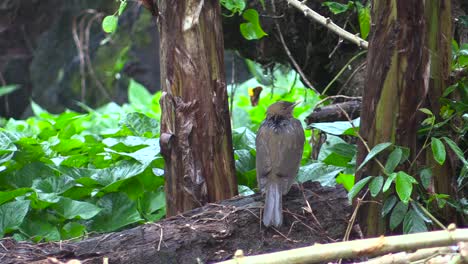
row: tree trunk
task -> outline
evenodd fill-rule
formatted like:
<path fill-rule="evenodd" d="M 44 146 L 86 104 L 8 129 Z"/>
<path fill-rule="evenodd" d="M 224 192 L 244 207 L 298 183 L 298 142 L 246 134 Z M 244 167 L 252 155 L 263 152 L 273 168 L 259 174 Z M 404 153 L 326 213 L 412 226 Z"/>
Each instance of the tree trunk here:
<path fill-rule="evenodd" d="M 436 116 L 438 121 L 442 121 L 439 114 L 441 107 L 439 100 L 445 90 L 449 85 L 451 69 L 451 47 L 452 31 L 451 10 L 451 1 L 446 0 L 440 1 L 430 1 L 426 3 L 426 17 L 428 33 L 428 47 L 432 55 L 430 58 L 430 65 L 429 90 L 427 106 Z M 452 185 L 453 181 L 452 177 L 456 174 L 452 165 L 451 155 L 448 155 L 445 163 L 441 167 L 433 158 L 432 153 L 429 149 L 426 154 L 426 161 L 427 167 L 432 168 L 433 182 L 433 191 L 436 193 L 447 194 L 455 198 L 455 191 Z M 449 222 L 456 222 L 455 210 L 447 205 L 441 213 L 442 217 Z"/>
<path fill-rule="evenodd" d="M 360 133 L 367 142 L 370 148 L 382 142 L 392 142 L 397 145 L 408 147 L 411 153 L 410 160 L 413 160 L 417 152 L 417 130 L 420 123 L 420 115 L 417 110 L 423 106 L 428 90 L 429 64 L 428 51 L 426 47 L 426 33 L 423 1 L 380 0 L 373 2 L 371 36 L 367 61 L 369 69 L 363 99 Z M 385 232 L 385 224 L 380 215 L 380 203 L 367 203 L 360 211 L 359 221 L 367 236 L 376 236 Z M 358 176 L 381 175 L 380 169 L 374 161 L 360 171 Z M 364 144 L 359 143 L 358 165 L 362 162 L 367 154 Z M 400 168 L 404 170 L 409 168 Z"/>
<path fill-rule="evenodd" d="M 179 1 L 160 1 L 159 27 L 161 42 L 160 60 L 161 64 L 161 81 L 163 93 L 160 102 L 162 110 L 161 125 L 161 150 L 165 160 L 167 215 L 171 216 L 202 205 L 208 202 L 213 202 L 229 198 L 237 194 L 237 189 L 233 153 L 223 58 L 223 39 L 219 0 L 181 0 Z"/>

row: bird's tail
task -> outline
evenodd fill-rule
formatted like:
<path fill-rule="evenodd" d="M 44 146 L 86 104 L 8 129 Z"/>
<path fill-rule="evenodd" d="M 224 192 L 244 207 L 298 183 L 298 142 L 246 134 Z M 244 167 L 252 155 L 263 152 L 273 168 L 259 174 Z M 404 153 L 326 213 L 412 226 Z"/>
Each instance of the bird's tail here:
<path fill-rule="evenodd" d="M 267 184 L 266 189 L 265 206 L 264 204 L 263 221 L 264 225 L 268 227 L 268 226 L 273 225 L 276 227 L 282 226 L 283 217 L 282 212 L 282 194 L 280 186 L 277 182 L 271 182 Z"/>

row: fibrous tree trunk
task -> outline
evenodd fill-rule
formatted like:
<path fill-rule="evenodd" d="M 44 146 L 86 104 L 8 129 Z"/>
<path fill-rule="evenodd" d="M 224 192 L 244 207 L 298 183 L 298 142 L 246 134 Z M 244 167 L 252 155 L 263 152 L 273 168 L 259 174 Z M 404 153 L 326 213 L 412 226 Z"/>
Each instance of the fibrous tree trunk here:
<path fill-rule="evenodd" d="M 426 17 L 428 33 L 428 48 L 431 54 L 430 63 L 429 92 L 427 106 L 436 116 L 438 121 L 442 121 L 439 114 L 441 107 L 439 100 L 442 96 L 444 91 L 449 85 L 451 69 L 451 46 L 452 32 L 451 9 L 451 1 L 447 0 L 431 1 L 426 3 Z M 442 166 L 435 162 L 430 151 L 428 151 L 426 157 L 427 167 L 432 168 L 433 182 L 433 191 L 436 193 L 448 194 L 454 197 L 455 191 L 452 185 L 455 172 L 449 155 L 447 161 Z M 455 222 L 455 211 L 446 205 L 442 214 L 447 221 Z"/>
<path fill-rule="evenodd" d="M 161 41 L 160 50 L 162 96 L 160 102 L 162 110 L 161 125 L 161 151 L 165 160 L 167 215 L 171 216 L 204 204 L 229 198 L 237 193 L 228 105 L 223 60 L 223 39 L 219 0 L 179 0 L 177 1 L 160 1 L 158 23 Z"/>
<path fill-rule="evenodd" d="M 370 148 L 382 142 L 392 142 L 397 145 L 409 148 L 411 153 L 410 160 L 413 160 L 417 152 L 417 130 L 420 123 L 420 116 L 418 109 L 424 106 L 426 96 L 428 92 L 429 68 L 429 59 L 426 41 L 426 32 L 423 1 L 391 0 L 373 1 L 371 36 L 367 61 L 369 69 L 363 99 L 360 133 L 367 142 Z M 385 232 L 385 224 L 380 215 L 380 203 L 366 203 L 364 207 L 360 212 L 360 224 L 364 227 L 364 231 L 367 236 L 376 236 Z M 381 175 L 381 170 L 374 161 L 361 171 L 358 176 Z M 358 164 L 362 162 L 367 154 L 365 146 L 361 143 L 359 145 Z"/>

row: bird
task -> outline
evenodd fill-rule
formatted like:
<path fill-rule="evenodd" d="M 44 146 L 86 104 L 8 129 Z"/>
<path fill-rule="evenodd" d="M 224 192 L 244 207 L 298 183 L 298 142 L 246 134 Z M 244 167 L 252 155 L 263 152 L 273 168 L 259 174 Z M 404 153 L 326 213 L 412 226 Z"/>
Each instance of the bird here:
<path fill-rule="evenodd" d="M 265 201 L 263 213 L 263 224 L 267 227 L 272 225 L 276 227 L 280 227 L 283 221 L 282 206 L 282 196 L 288 193 L 293 183 L 298 172 L 303 152 L 305 137 L 303 128 L 301 122 L 293 117 L 292 113 L 294 108 L 299 102 L 293 103 L 285 101 L 278 101 L 268 107 L 266 117 L 262 122 L 258 130 L 256 137 L 256 163 L 257 181 L 259 189 L 265 196 Z"/>

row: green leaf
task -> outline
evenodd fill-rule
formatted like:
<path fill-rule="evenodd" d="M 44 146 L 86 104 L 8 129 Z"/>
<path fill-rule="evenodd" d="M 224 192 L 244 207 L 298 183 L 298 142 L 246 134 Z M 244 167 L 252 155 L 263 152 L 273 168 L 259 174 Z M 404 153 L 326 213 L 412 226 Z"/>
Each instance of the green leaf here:
<path fill-rule="evenodd" d="M 246 3 L 245 0 L 221 0 L 220 2 L 222 6 L 233 13 L 237 13 L 240 15 L 245 8 L 246 7 Z"/>
<path fill-rule="evenodd" d="M 0 86 L 0 97 L 4 96 L 5 95 L 9 94 L 17 90 L 18 88 L 19 90 L 19 85 L 8 85 L 4 86 Z"/>
<path fill-rule="evenodd" d="M 391 214 L 390 219 L 390 229 L 393 230 L 403 221 L 405 216 L 408 209 L 408 205 L 400 201 L 397 204 L 394 208 Z"/>
<path fill-rule="evenodd" d="M 238 150 L 239 149 L 245 149 L 254 150 L 256 149 L 256 145 L 255 141 L 256 137 L 255 133 L 250 130 L 249 128 L 244 127 L 240 127 L 233 130 L 233 143 L 234 149 Z"/>
<path fill-rule="evenodd" d="M 391 184 L 395 179 L 397 177 L 397 173 L 391 173 L 386 180 L 384 185 L 382 191 L 385 192 L 390 188 Z"/>
<path fill-rule="evenodd" d="M 29 188 L 17 188 L 19 189 L 15 189 L 7 191 L 0 191 L 0 205 L 13 199 L 17 197 L 22 196 L 27 193 L 33 191 Z"/>
<path fill-rule="evenodd" d="M 123 227 L 143 220 L 140 216 L 136 206 L 135 202 L 129 199 L 128 196 L 122 193 L 111 193 L 104 196 L 99 200 L 97 204 L 103 210 L 95 217 L 91 223 L 91 230 L 99 232 L 111 232 L 119 229 Z"/>
<path fill-rule="evenodd" d="M 355 176 L 352 174 L 346 174 L 340 173 L 336 178 L 336 183 L 338 184 L 342 184 L 344 188 L 348 191 L 350 191 L 354 185 L 355 183 Z"/>
<path fill-rule="evenodd" d="M 152 99 L 153 97 L 143 85 L 139 83 L 132 79 L 131 78 L 129 85 L 128 97 L 130 104 L 131 104 L 139 109 L 149 109 L 151 106 Z"/>
<path fill-rule="evenodd" d="M 297 177 L 298 181 L 301 183 L 308 181 L 315 181 L 319 182 L 323 186 L 328 186 L 332 187 L 336 185 L 335 176 L 337 175 L 345 169 L 341 167 L 330 166 L 323 163 L 314 163 L 300 167 Z"/>
<path fill-rule="evenodd" d="M 256 168 L 256 161 L 255 156 L 253 156 L 249 150 L 243 149 L 239 149 L 241 150 L 236 150 L 234 151 L 235 159 L 235 167 L 237 171 L 241 173 L 245 173 Z"/>
<path fill-rule="evenodd" d="M 398 147 L 394 149 L 390 154 L 385 165 L 385 170 L 388 174 L 393 173 L 396 167 L 397 167 L 401 160 L 403 155 L 403 152 L 400 147 L 399 149 Z"/>
<path fill-rule="evenodd" d="M 62 241 L 63 240 L 67 240 L 80 237 L 84 235 L 86 231 L 86 227 L 78 223 L 74 222 L 70 222 L 66 224 L 65 224 L 61 230 L 60 233 Z"/>
<path fill-rule="evenodd" d="M 149 117 L 142 113 L 133 113 L 128 113 L 122 121 L 121 124 L 126 126 L 136 136 L 142 136 L 151 138 L 159 135 L 159 122 L 155 119 Z"/>
<path fill-rule="evenodd" d="M 120 4 L 118 12 L 118 17 L 119 15 L 120 17 L 126 8 L 128 4 L 127 0 L 124 0 L 120 2 Z"/>
<path fill-rule="evenodd" d="M 420 177 L 422 185 L 425 189 L 427 189 L 429 188 L 431 184 L 432 174 L 432 169 L 430 168 L 423 168 L 420 173 Z"/>
<path fill-rule="evenodd" d="M 267 35 L 263 30 L 260 24 L 259 16 L 257 11 L 253 9 L 247 9 L 243 14 L 243 18 L 249 22 L 243 23 L 241 23 L 240 28 L 241 33 L 244 38 L 248 40 L 260 39 L 265 36 Z"/>
<path fill-rule="evenodd" d="M 101 209 L 93 204 L 86 202 L 77 201 L 67 198 L 62 197 L 57 204 L 52 207 L 62 216 L 66 219 L 90 219 L 99 213 Z"/>
<path fill-rule="evenodd" d="M 427 227 L 423 220 L 421 218 L 415 211 L 411 210 L 409 210 L 406 214 L 403 223 L 403 233 L 406 234 L 424 232 L 428 232 Z"/>
<path fill-rule="evenodd" d="M 360 2 L 356 1 L 356 5 L 358 12 L 358 16 L 361 34 L 362 39 L 366 39 L 370 31 L 370 24 L 371 20 L 370 9 L 370 5 L 368 5 L 364 7 Z"/>
<path fill-rule="evenodd" d="M 350 5 L 346 4 L 347 5 L 335 2 L 324 2 L 323 1 L 322 6 L 327 6 L 332 13 L 336 15 L 337 14 L 339 14 L 345 12 L 349 9 Z"/>
<path fill-rule="evenodd" d="M 145 192 L 143 196 L 139 199 L 140 204 L 143 215 L 150 215 L 157 211 L 162 209 L 166 207 L 166 202 L 165 195 L 163 191 L 157 191 L 155 192 Z"/>
<path fill-rule="evenodd" d="M 56 226 L 55 226 L 48 221 L 49 214 L 44 213 L 42 214 L 29 214 L 20 227 L 21 234 L 28 236 L 27 237 L 31 240 L 35 242 L 48 241 L 60 241 L 60 234 Z"/>
<path fill-rule="evenodd" d="M 356 145 L 351 144 L 347 143 L 338 143 L 332 146 L 331 145 L 330 151 L 331 151 L 339 155 L 346 157 L 350 159 L 354 157 L 355 154 L 356 156 L 357 149 Z"/>
<path fill-rule="evenodd" d="M 37 179 L 33 181 L 33 183 L 32 187 L 37 191 L 39 191 L 45 193 L 55 193 L 60 194 L 66 191 L 71 188 L 75 185 L 75 182 L 73 178 L 65 175 L 60 175 L 62 176 L 53 176 L 43 179 Z"/>
<path fill-rule="evenodd" d="M 116 31 L 118 23 L 118 17 L 114 15 L 109 15 L 104 18 L 102 22 L 102 27 L 105 33 L 112 33 Z"/>
<path fill-rule="evenodd" d="M 348 194 L 348 198 L 350 202 L 361 190 L 370 180 L 374 178 L 373 176 L 369 176 L 363 179 L 362 179 L 355 184 L 349 192 Z"/>
<path fill-rule="evenodd" d="M 445 146 L 444 145 L 440 139 L 433 137 L 431 139 L 431 146 L 434 159 L 441 165 L 445 162 L 446 156 Z"/>
<path fill-rule="evenodd" d="M 392 145 L 392 143 L 388 142 L 384 142 L 386 143 L 381 143 L 372 148 L 370 152 L 369 152 L 364 160 L 360 165 L 357 170 L 359 170 L 369 161 L 381 152 Z"/>
<path fill-rule="evenodd" d="M 463 151 L 459 148 L 457 144 L 449 138 L 447 137 L 442 137 L 447 144 L 461 161 L 463 162 L 464 166 L 468 167 L 468 161 L 465 159 Z"/>
<path fill-rule="evenodd" d="M 3 237 L 7 233 L 14 230 L 18 229 L 21 224 L 22 224 L 25 217 L 29 209 L 30 201 L 24 200 L 19 201 L 15 201 L 4 204 L 0 206 L 0 237 Z"/>
<path fill-rule="evenodd" d="M 396 203 L 397 201 L 397 197 L 394 195 L 391 196 L 385 199 L 385 201 L 382 208 L 381 215 L 383 217 L 384 217 L 389 213 Z"/>
<path fill-rule="evenodd" d="M 423 221 L 428 223 L 432 223 L 432 220 L 426 216 L 426 215 L 422 210 L 420 205 L 416 202 L 412 201 L 413 202 L 410 202 L 412 208 L 419 216 Z"/>
<path fill-rule="evenodd" d="M 369 185 L 369 189 L 372 196 L 372 197 L 376 197 L 380 191 L 384 182 L 384 178 L 382 176 L 378 176 L 374 178 L 373 178 Z"/>
<path fill-rule="evenodd" d="M 417 181 L 411 176 L 402 171 L 398 171 L 397 174 L 395 181 L 396 191 L 401 201 L 402 201 L 406 204 L 407 204 L 411 196 L 411 195 L 413 188 L 413 183 L 417 183 Z"/>
<path fill-rule="evenodd" d="M 422 108 L 418 109 L 418 110 L 430 116 L 434 116 L 435 115 L 431 112 L 432 111 L 426 108 Z"/>
<path fill-rule="evenodd" d="M 321 123 L 312 123 L 310 126 L 314 128 L 318 129 L 328 134 L 337 135 L 341 135 L 345 134 L 345 132 L 354 127 L 359 127 L 360 123 L 360 118 L 356 118 L 358 119 L 352 120 L 352 124 L 348 121 L 325 122 Z"/>

